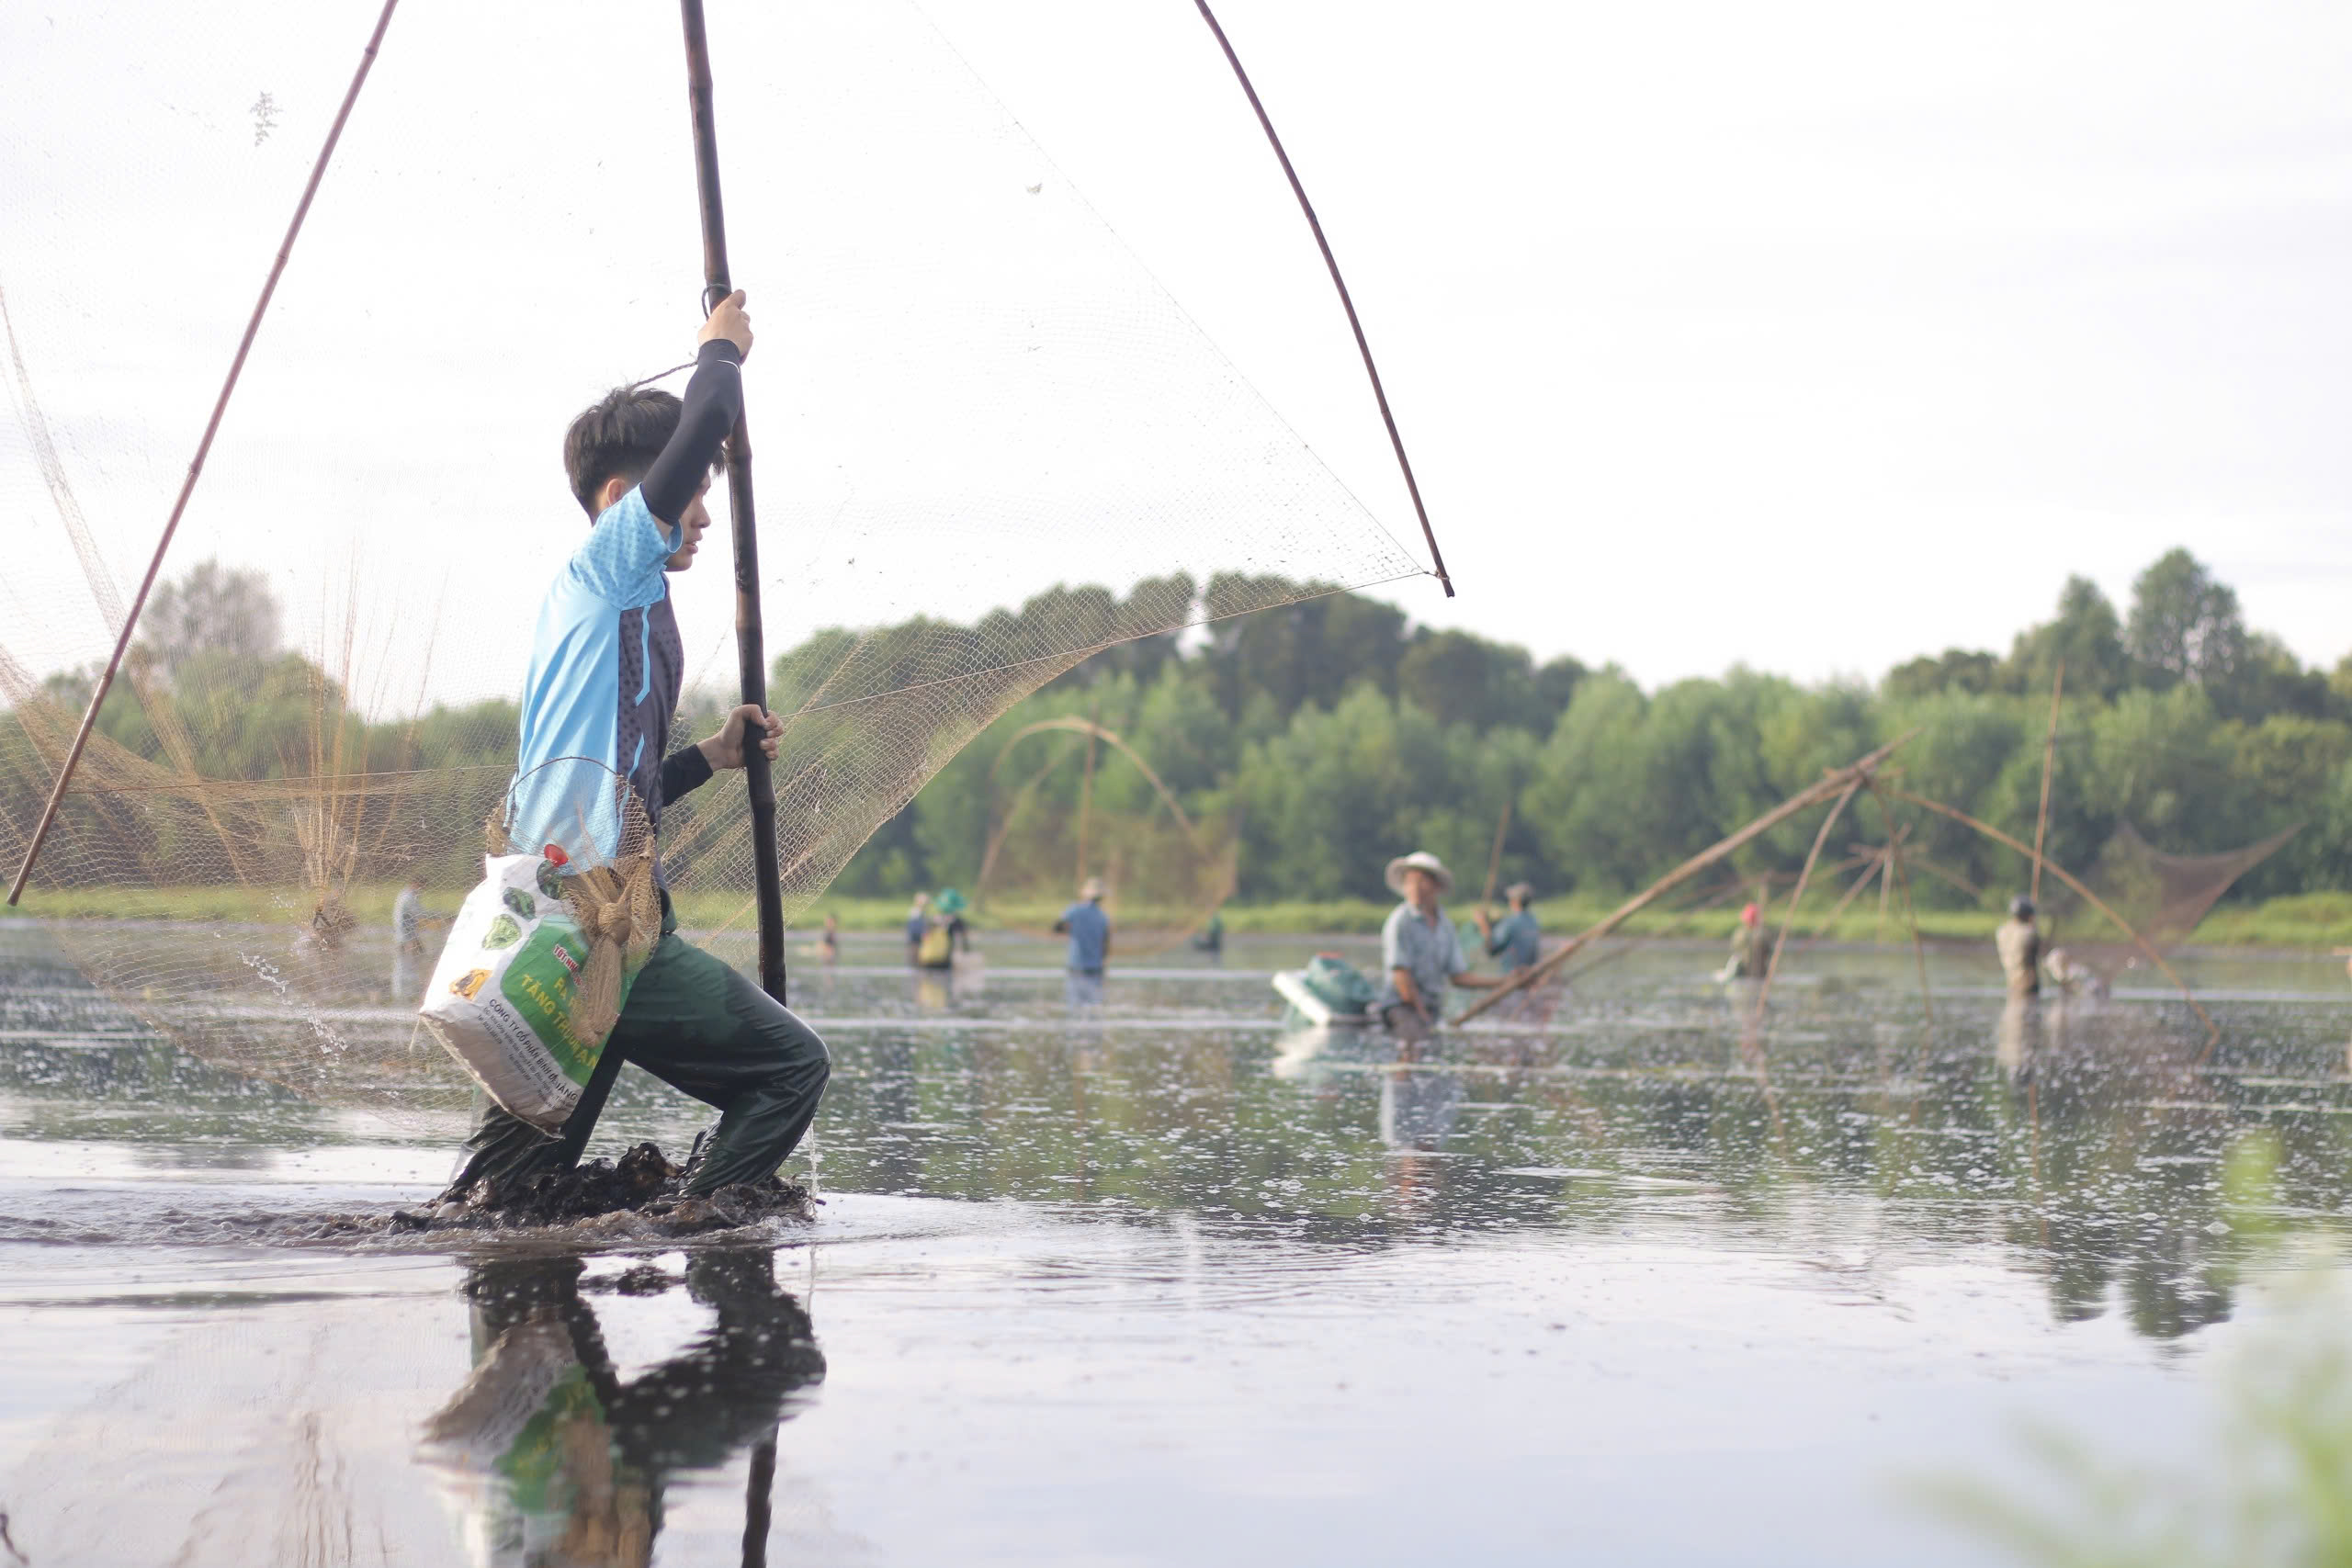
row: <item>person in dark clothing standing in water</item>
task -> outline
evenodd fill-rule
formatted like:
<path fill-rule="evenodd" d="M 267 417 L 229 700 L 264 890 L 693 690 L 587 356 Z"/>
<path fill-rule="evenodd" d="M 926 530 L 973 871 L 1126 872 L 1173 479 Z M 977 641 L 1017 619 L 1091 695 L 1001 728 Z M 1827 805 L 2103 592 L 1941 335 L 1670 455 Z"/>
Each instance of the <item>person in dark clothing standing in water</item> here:
<path fill-rule="evenodd" d="M 753 704 L 733 709 L 715 736 L 670 754 L 669 725 L 680 700 L 684 657 L 664 573 L 689 570 L 710 520 L 704 505 L 713 467 L 741 408 L 740 367 L 753 340 L 741 291 L 719 303 L 704 324 L 684 399 L 637 386 L 615 390 L 573 421 L 563 446 L 570 487 L 594 524 L 545 594 L 522 709 L 517 782 L 509 805 L 508 839 L 521 848 L 561 840 L 580 813 L 579 777 L 621 775 L 657 836 L 662 808 L 724 770 L 741 769 L 752 733 L 773 760 L 781 722 Z M 638 976 L 574 1112 L 554 1137 L 486 1102 L 446 1201 L 492 1200 L 517 1179 L 576 1164 L 623 1061 L 630 1061 L 721 1112 L 715 1129 L 697 1140 L 686 1187 L 694 1195 L 770 1178 L 808 1130 L 830 1077 L 830 1053 L 813 1030 L 728 964 L 682 940 L 665 885 L 660 941 Z M 546 765 L 581 757 L 603 762 L 601 769 Z"/>

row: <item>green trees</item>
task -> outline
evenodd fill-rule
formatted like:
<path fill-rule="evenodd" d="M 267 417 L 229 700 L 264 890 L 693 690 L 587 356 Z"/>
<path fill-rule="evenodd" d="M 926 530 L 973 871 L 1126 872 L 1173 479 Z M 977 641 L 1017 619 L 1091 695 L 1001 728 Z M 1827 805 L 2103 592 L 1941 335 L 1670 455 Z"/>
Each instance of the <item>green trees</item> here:
<path fill-rule="evenodd" d="M 2013 645 L 2000 686 L 1983 688 L 2041 692 L 2051 691 L 2062 660 L 2066 671 L 2066 688 L 2075 694 L 2109 701 L 2131 681 L 2132 670 L 2124 644 L 2121 623 L 2112 604 L 2092 581 L 2071 575 L 2062 591 L 2054 618 L 2019 634 Z"/>
<path fill-rule="evenodd" d="M 1166 822 L 1157 792 L 1136 764 L 1104 746 L 1085 785 L 1082 735 L 1063 727 L 1012 739 L 1041 721 L 1093 723 L 1122 737 L 1217 846 L 1236 838 L 1242 899 L 1380 897 L 1385 861 L 1417 846 L 1443 855 L 1475 893 L 1507 807 L 1501 879 L 1603 896 L 1638 886 L 1872 745 L 1918 728 L 1902 760 L 1905 785 L 2029 838 L 2038 807 L 2050 680 L 2066 667 L 2049 846 L 2059 863 L 2086 870 L 2122 823 L 2175 853 L 2214 852 L 2309 824 L 2241 886 L 2250 896 L 2352 886 L 2352 661 L 2323 675 L 2245 623 L 2233 592 L 2185 551 L 2174 550 L 2142 572 L 2125 616 L 2087 579 L 2067 579 L 2050 618 L 2018 634 L 2006 656 L 1959 649 L 1900 664 L 1877 685 L 1804 686 L 1743 668 L 1645 693 L 1618 670 L 1532 657 L 1465 632 L 1414 628 L 1396 607 L 1341 592 L 1114 646 L 1021 702 L 953 757 L 907 809 L 878 829 L 840 877 L 843 893 L 876 896 L 976 881 L 993 834 L 1018 806 L 1034 876 L 1057 883 L 1079 873 L 1081 804 L 1102 822 Z M 340 716 L 343 754 L 375 769 L 498 769 L 510 763 L 517 716 L 507 702 L 377 724 L 346 714 L 327 675 L 277 643 L 277 613 L 258 581 L 205 565 L 164 591 L 141 685 L 199 740 L 198 769 L 210 777 L 261 779 L 310 770 L 320 713 Z M 1080 626 L 1163 624 L 1171 603 L 1214 617 L 1241 584 L 1173 579 L 1112 592 L 1064 584 L 971 628 L 930 622 L 814 633 L 775 660 L 771 703 L 812 726 L 868 723 L 866 708 L 837 703 Z M 1939 818 L 1914 820 L 1910 843 L 1934 870 L 1917 887 L 1928 904 L 1999 904 L 2022 882 L 2018 857 Z M 0 812 L 35 811 L 48 775 L 0 715 Z M 164 762 L 167 741 L 126 682 L 101 718 L 109 739 Z M 1743 874 L 1794 871 L 1814 832 L 1809 821 L 1788 825 L 1741 852 Z M 692 694 L 677 725 L 681 742 L 708 732 L 725 694 Z M 46 694 L 75 712 L 90 688 L 87 673 L 51 676 Z M 1884 835 L 1876 807 L 1862 805 L 1831 847 Z"/>
<path fill-rule="evenodd" d="M 2135 579 L 2133 603 L 2123 638 L 2140 682 L 2160 690 L 2182 682 L 2210 689 L 2226 685 L 2238 672 L 2246 655 L 2246 634 L 2234 591 L 2214 580 L 2208 570 L 2184 549 L 2174 548 L 2150 565 Z"/>

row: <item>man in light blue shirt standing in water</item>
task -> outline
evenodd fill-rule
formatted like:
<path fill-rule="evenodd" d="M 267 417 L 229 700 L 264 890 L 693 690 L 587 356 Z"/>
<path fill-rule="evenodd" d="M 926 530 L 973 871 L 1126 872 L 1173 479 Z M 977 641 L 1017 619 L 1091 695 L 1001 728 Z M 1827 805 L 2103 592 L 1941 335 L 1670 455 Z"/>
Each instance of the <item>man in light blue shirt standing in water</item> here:
<path fill-rule="evenodd" d="M 1068 908 L 1052 929 L 1056 934 L 1068 934 L 1069 998 L 1074 1003 L 1101 1001 L 1103 970 L 1111 946 L 1110 921 L 1101 904 L 1106 891 L 1100 877 L 1089 877 L 1080 890 L 1080 900 Z"/>

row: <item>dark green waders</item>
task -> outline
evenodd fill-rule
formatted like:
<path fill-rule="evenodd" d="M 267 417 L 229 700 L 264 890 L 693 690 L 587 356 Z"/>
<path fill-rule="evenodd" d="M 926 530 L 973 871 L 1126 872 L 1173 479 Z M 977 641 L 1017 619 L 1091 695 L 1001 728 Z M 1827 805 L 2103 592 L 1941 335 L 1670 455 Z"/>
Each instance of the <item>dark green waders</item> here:
<path fill-rule="evenodd" d="M 689 1192 L 705 1195 L 727 1184 L 761 1181 L 773 1174 L 808 1130 L 830 1077 L 830 1052 L 812 1029 L 731 967 L 680 938 L 665 893 L 662 935 L 641 972 L 574 1111 L 558 1135 L 549 1136 L 485 1099 L 450 1191 L 454 1196 L 488 1176 L 500 1186 L 518 1177 L 576 1165 L 624 1061 L 634 1062 L 665 1082 L 720 1111 L 720 1121 L 688 1183 Z"/>

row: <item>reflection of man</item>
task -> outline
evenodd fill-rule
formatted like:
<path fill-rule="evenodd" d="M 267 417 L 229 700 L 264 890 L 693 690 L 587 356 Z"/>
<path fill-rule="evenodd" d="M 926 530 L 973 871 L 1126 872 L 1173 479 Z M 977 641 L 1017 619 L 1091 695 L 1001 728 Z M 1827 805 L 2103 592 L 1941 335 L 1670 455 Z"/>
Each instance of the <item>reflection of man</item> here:
<path fill-rule="evenodd" d="M 1453 885 L 1451 874 L 1434 853 L 1418 851 L 1389 862 L 1385 875 L 1386 884 L 1404 899 L 1383 927 L 1383 965 L 1388 980 L 1373 1010 L 1392 1031 L 1410 1037 L 1425 1034 L 1442 1021 L 1449 984 L 1470 988 L 1490 988 L 1505 983 L 1500 977 L 1470 974 L 1454 925 L 1444 915 L 1438 900 Z"/>
<path fill-rule="evenodd" d="M 773 1432 L 786 1396 L 825 1372 L 806 1313 L 774 1282 L 772 1252 L 747 1250 L 702 1252 L 688 1265 L 686 1282 L 693 1298 L 716 1311 L 716 1323 L 682 1353 L 623 1384 L 613 1367 L 595 1314 L 579 1292 L 583 1266 L 576 1258 L 516 1259 L 475 1266 L 463 1287 L 471 1301 L 475 1371 L 449 1403 L 426 1423 L 422 1457 L 437 1469 L 465 1512 L 480 1562 L 520 1567 L 639 1568 L 651 1561 L 665 1485 L 675 1472 L 713 1469 Z"/>

